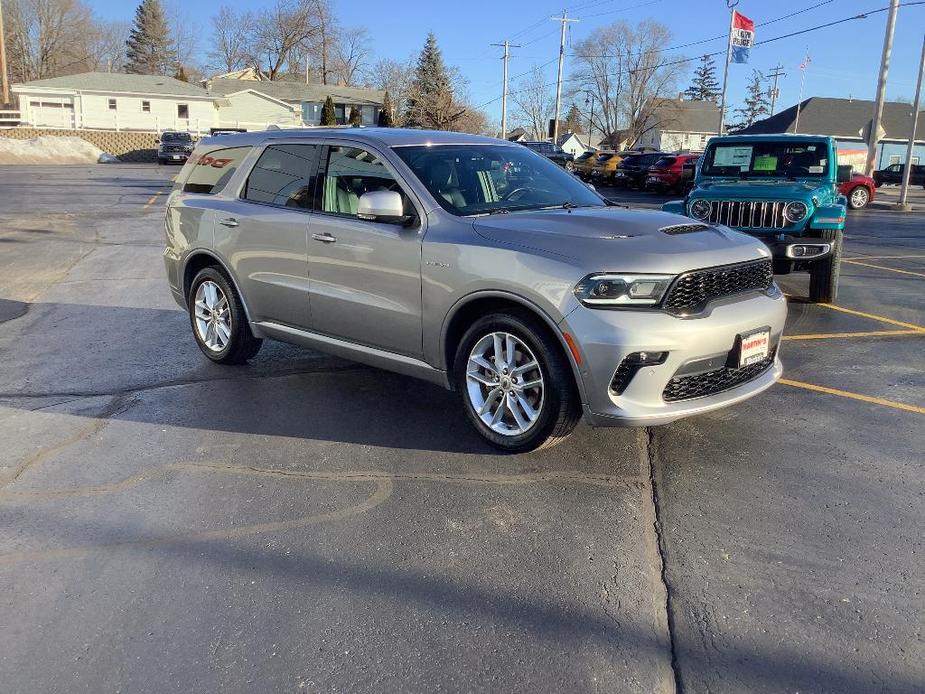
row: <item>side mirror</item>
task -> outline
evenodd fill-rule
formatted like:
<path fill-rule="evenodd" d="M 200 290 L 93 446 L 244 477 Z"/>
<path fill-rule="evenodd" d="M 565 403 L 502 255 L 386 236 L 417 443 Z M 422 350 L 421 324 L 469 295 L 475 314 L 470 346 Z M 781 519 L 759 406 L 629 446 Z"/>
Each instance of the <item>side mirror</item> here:
<path fill-rule="evenodd" d="M 404 213 L 404 206 L 402 197 L 397 191 L 371 191 L 361 195 L 358 202 L 357 217 L 364 220 L 397 224 L 406 223 L 410 217 Z"/>
<path fill-rule="evenodd" d="M 844 183 L 850 181 L 852 177 L 852 173 L 853 167 L 850 165 L 838 165 L 837 172 L 837 183 Z"/>

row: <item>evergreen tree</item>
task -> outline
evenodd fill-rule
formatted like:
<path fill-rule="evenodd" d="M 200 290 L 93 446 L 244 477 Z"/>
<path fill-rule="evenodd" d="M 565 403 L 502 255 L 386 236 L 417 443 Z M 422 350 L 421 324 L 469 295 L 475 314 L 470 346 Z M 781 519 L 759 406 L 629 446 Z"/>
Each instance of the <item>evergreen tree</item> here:
<path fill-rule="evenodd" d="M 174 75 L 174 79 L 185 82 L 189 82 L 189 79 L 187 75 L 183 66 L 179 65 Z"/>
<path fill-rule="evenodd" d="M 337 124 L 336 119 L 336 113 L 334 103 L 332 97 L 328 96 L 325 101 L 322 109 L 321 120 L 321 126 L 332 126 Z"/>
<path fill-rule="evenodd" d="M 713 56 L 704 55 L 700 60 L 700 64 L 695 72 L 690 85 L 684 92 L 684 96 L 690 100 L 700 100 L 717 102 L 721 94 L 720 87 L 716 77 L 716 66 Z"/>
<path fill-rule="evenodd" d="M 583 134 L 583 129 L 581 123 L 582 120 L 580 112 L 576 104 L 573 103 L 570 107 L 567 113 L 565 127 L 566 125 L 566 130 L 578 134 Z"/>
<path fill-rule="evenodd" d="M 379 114 L 377 125 L 380 127 L 395 127 L 394 116 L 393 111 L 394 109 L 391 98 L 390 93 L 386 90 L 384 97 L 382 108 Z"/>
<path fill-rule="evenodd" d="M 731 128 L 736 131 L 746 128 L 762 118 L 768 116 L 770 112 L 770 105 L 765 84 L 765 76 L 757 70 L 753 70 L 752 80 L 747 89 L 747 94 L 742 107 L 735 110 L 737 121 Z"/>
<path fill-rule="evenodd" d="M 407 110 L 405 121 L 406 127 L 420 127 L 438 129 L 447 129 L 464 115 L 465 109 L 456 102 L 449 74 L 445 65 L 434 34 L 430 33 L 418 59 L 415 75 L 412 81 L 407 100 Z"/>
<path fill-rule="evenodd" d="M 349 124 L 354 127 L 360 127 L 362 124 L 362 118 L 360 109 L 356 106 L 352 106 L 350 111 L 349 118 Z"/>
<path fill-rule="evenodd" d="M 126 43 L 126 52 L 127 62 L 125 66 L 126 73 L 168 75 L 174 62 L 169 30 L 162 6 L 158 0 L 145 0 L 137 7 L 133 25 Z"/>

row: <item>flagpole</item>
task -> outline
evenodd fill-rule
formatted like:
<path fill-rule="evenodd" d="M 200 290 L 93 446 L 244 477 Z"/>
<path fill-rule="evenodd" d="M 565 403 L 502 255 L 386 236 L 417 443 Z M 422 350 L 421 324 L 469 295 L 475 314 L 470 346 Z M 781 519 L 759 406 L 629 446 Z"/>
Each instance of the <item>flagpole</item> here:
<path fill-rule="evenodd" d="M 807 52 L 803 62 L 800 67 L 801 69 L 801 82 L 799 95 L 794 125 L 794 134 L 798 133 L 799 122 L 802 102 L 802 97 L 804 92 L 805 76 L 806 70 L 808 67 L 810 60 L 809 51 L 807 47 Z"/>
<path fill-rule="evenodd" d="M 731 60 L 732 39 L 732 35 L 734 24 L 735 8 L 739 0 L 727 0 L 727 6 L 730 10 L 730 16 L 729 31 L 727 39 L 727 47 L 724 70 L 723 81 L 723 86 L 719 114 L 719 122 L 717 130 L 717 135 L 722 135 L 724 131 L 724 119 L 726 103 L 726 95 L 729 65 Z"/>

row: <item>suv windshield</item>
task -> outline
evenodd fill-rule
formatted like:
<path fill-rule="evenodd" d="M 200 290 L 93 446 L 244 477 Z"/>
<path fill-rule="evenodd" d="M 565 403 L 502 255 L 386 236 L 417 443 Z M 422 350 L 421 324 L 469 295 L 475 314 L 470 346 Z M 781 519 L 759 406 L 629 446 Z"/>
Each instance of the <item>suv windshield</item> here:
<path fill-rule="evenodd" d="M 732 142 L 715 144 L 710 146 L 704 156 L 701 174 L 708 176 L 765 177 L 824 177 L 828 171 L 828 147 L 824 141 L 810 141 L 792 142 L 783 141 L 779 142 Z"/>
<path fill-rule="evenodd" d="M 563 206 L 605 206 L 605 202 L 587 186 L 552 162 L 524 147 L 487 144 L 481 145 L 407 146 L 394 149 L 443 208 L 457 216 L 511 212 Z"/>
<path fill-rule="evenodd" d="M 161 135 L 162 142 L 169 143 L 188 143 L 192 141 L 192 137 L 189 133 L 173 132 L 166 132 Z"/>

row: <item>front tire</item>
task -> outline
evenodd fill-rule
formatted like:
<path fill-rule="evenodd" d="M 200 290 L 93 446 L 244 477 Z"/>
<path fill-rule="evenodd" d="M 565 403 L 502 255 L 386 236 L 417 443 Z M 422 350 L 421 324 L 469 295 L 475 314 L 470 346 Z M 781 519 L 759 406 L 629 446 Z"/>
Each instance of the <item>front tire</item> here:
<path fill-rule="evenodd" d="M 849 208 L 852 209 L 863 209 L 869 204 L 870 198 L 870 194 L 868 190 L 865 186 L 857 186 L 848 192 L 847 196 Z"/>
<path fill-rule="evenodd" d="M 209 266 L 200 271 L 192 281 L 187 299 L 188 311 L 194 337 L 202 352 L 213 362 L 225 364 L 242 364 L 257 354 L 263 342 L 252 334 L 240 298 L 224 272 L 216 266 Z"/>
<path fill-rule="evenodd" d="M 818 261 L 809 266 L 810 277 L 809 300 L 815 303 L 832 303 L 836 300 L 839 280 L 843 232 L 839 230 L 822 230 L 820 235 L 822 240 L 831 242 L 833 246 L 831 254 L 823 260 Z"/>
<path fill-rule="evenodd" d="M 569 363 L 555 339 L 539 320 L 525 312 L 489 314 L 476 321 L 464 335 L 457 350 L 454 372 L 455 384 L 470 422 L 489 443 L 508 452 L 521 452 L 554 445 L 567 437 L 577 423 L 581 410 Z"/>

